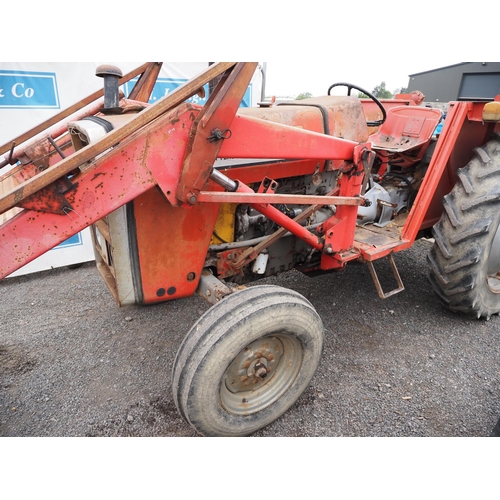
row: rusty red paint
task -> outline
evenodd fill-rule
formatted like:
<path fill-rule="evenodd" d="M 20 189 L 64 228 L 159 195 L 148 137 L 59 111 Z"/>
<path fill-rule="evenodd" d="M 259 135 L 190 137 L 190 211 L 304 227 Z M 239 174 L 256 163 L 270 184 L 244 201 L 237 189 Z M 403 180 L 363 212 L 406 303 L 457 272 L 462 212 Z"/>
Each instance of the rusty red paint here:
<path fill-rule="evenodd" d="M 240 104 L 257 65 L 256 63 L 251 64 L 239 63 L 225 74 L 218 86 L 218 90 L 214 92 L 196 118 L 192 127 L 186 153 L 186 158 L 180 173 L 176 196 L 181 203 L 195 203 L 197 195 L 207 181 L 223 141 L 219 136 L 224 136 L 231 126 L 236 112 Z"/>
<path fill-rule="evenodd" d="M 190 104 L 183 104 L 174 110 L 165 118 L 166 124 L 152 133 L 148 136 L 143 157 L 143 164 L 151 173 L 167 198 L 172 205 L 178 205 L 176 194 L 183 162 L 186 154 L 187 140 L 193 116 L 201 109 Z"/>
<path fill-rule="evenodd" d="M 190 209 L 174 207 L 166 200 L 159 189 L 154 188 L 139 196 L 133 202 L 134 232 L 138 251 L 140 275 L 140 285 L 142 289 L 143 304 L 175 299 L 192 295 L 197 288 L 206 255 L 206 249 L 210 242 L 219 208 L 217 204 L 198 204 Z M 169 295 L 157 296 L 157 288 L 176 290 Z"/>
<path fill-rule="evenodd" d="M 155 185 L 155 180 L 148 168 L 150 159 L 157 160 L 159 181 L 163 183 L 172 179 L 168 172 L 164 175 L 165 165 L 171 166 L 173 171 L 180 169 L 184 151 L 179 145 L 185 143 L 188 132 L 179 125 L 173 129 L 167 116 L 154 122 L 143 129 L 141 134 L 135 134 L 125 141 L 120 146 L 107 152 L 84 171 L 70 180 L 76 185 L 72 193 L 71 209 L 68 215 L 61 215 L 25 210 L 1 226 L 2 236 L 0 243 L 0 277 L 5 277 L 29 262 L 119 207 L 132 200 Z M 178 138 L 169 143 L 153 140 L 158 136 L 163 136 L 169 132 Z M 34 225 L 31 220 L 35 216 L 38 222 Z"/>

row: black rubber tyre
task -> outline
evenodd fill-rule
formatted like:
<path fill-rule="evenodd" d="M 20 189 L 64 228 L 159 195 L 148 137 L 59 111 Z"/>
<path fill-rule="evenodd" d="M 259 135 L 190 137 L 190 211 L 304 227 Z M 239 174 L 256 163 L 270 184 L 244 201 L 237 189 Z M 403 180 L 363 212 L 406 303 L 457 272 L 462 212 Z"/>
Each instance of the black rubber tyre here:
<path fill-rule="evenodd" d="M 474 155 L 468 165 L 457 171 L 458 181 L 452 190 L 443 200 L 444 210 L 441 219 L 433 228 L 435 243 L 428 257 L 430 266 L 429 279 L 436 293 L 450 310 L 488 319 L 492 315 L 500 313 L 500 135 L 496 136 L 484 146 L 475 150 Z"/>
<path fill-rule="evenodd" d="M 304 297 L 293 291 L 275 286 L 254 286 L 230 295 L 208 310 L 194 325 L 182 343 L 175 359 L 172 380 L 174 401 L 180 414 L 198 433 L 208 436 L 246 436 L 271 423 L 288 410 L 297 400 L 309 384 L 319 364 L 323 347 L 323 322 L 313 307 Z"/>
<path fill-rule="evenodd" d="M 499 419 L 496 424 L 492 431 L 491 435 L 489 436 L 494 437 L 500 437 L 500 419 Z"/>

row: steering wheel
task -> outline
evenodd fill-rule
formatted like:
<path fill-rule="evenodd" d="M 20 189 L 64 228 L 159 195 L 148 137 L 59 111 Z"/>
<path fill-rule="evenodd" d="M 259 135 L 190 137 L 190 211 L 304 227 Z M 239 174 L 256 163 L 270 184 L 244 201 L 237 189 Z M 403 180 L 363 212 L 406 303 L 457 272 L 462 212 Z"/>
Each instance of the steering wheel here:
<path fill-rule="evenodd" d="M 386 111 L 381 102 L 373 95 L 371 93 L 360 87 L 350 83 L 338 82 L 340 83 L 335 83 L 331 85 L 328 89 L 328 95 L 331 95 L 330 92 L 332 88 L 339 86 L 345 86 L 349 89 L 347 95 L 350 96 L 353 88 L 363 93 L 373 100 L 374 102 L 382 112 L 382 119 L 375 121 L 367 121 L 367 127 L 374 127 L 382 125 L 385 122 L 387 115 Z"/>

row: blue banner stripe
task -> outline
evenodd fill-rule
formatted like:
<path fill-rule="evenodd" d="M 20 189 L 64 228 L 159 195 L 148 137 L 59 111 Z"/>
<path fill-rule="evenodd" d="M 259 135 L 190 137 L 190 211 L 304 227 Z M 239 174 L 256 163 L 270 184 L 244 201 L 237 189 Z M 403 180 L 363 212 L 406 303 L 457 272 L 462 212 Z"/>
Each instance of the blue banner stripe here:
<path fill-rule="evenodd" d="M 0 108 L 16 108 L 59 109 L 60 105 L 57 88 L 56 73 L 0 70 Z"/>

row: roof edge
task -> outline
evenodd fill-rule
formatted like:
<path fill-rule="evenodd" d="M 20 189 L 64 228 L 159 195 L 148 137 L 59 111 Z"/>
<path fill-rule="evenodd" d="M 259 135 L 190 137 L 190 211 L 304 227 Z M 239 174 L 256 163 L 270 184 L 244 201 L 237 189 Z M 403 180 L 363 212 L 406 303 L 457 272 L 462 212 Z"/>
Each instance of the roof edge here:
<path fill-rule="evenodd" d="M 469 64 L 471 64 L 471 62 L 460 62 L 462 63 L 458 63 L 434 69 L 416 73 L 411 74 L 407 75 L 410 77 L 418 75 L 420 75 L 433 72 L 438 71 L 445 69 L 459 66 Z"/>

